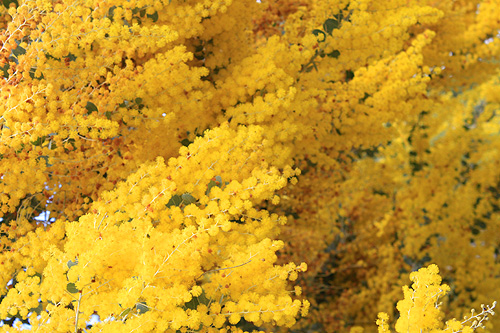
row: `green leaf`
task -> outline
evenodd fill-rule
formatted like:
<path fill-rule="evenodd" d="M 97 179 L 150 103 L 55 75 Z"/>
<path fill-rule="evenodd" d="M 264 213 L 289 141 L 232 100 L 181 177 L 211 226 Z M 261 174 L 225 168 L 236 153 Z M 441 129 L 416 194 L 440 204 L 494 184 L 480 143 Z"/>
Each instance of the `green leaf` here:
<path fill-rule="evenodd" d="M 195 52 L 194 56 L 197 60 L 201 60 L 205 59 L 205 55 L 203 53 L 201 54 L 196 54 Z"/>
<path fill-rule="evenodd" d="M 57 148 L 57 146 L 55 142 L 53 141 L 55 140 L 50 140 L 48 147 L 50 150 L 53 150 Z"/>
<path fill-rule="evenodd" d="M 333 50 L 331 53 L 327 54 L 327 56 L 333 58 L 337 59 L 340 55 L 340 52 L 337 50 Z"/>
<path fill-rule="evenodd" d="M 41 159 L 45 160 L 45 163 L 47 167 L 53 166 L 51 165 L 53 164 L 49 164 L 48 161 L 48 159 L 49 161 L 48 156 L 45 155 L 39 156 L 37 158 L 37 162 L 38 161 Z"/>
<path fill-rule="evenodd" d="M 171 198 L 165 207 L 169 208 L 173 206 L 180 206 L 181 204 L 188 205 L 196 202 L 198 200 L 189 193 L 185 193 L 181 195 L 177 194 L 171 197 Z"/>
<path fill-rule="evenodd" d="M 37 140 L 30 142 L 35 146 L 39 146 L 45 141 L 46 137 L 47 136 L 41 136 L 43 137 L 38 137 Z"/>
<path fill-rule="evenodd" d="M 338 14 L 334 15 L 334 20 L 336 20 L 339 25 L 344 18 L 343 12 L 341 10 Z M 343 10 L 347 10 L 347 6 L 346 8 Z"/>
<path fill-rule="evenodd" d="M 2 4 L 3 4 L 5 8 L 9 9 L 10 8 L 10 4 L 13 3 L 15 4 L 15 8 L 18 8 L 19 6 L 19 4 L 17 0 L 2 0 Z"/>
<path fill-rule="evenodd" d="M 180 206 L 183 200 L 181 196 L 176 194 L 177 195 L 172 196 L 168 203 L 167 203 L 166 207 L 169 208 L 173 206 Z"/>
<path fill-rule="evenodd" d="M 331 19 L 328 19 L 324 22 L 323 27 L 326 33 L 331 35 L 332 31 L 335 29 L 339 29 L 340 25 L 340 20 L 329 18 Z"/>
<path fill-rule="evenodd" d="M 13 53 L 15 57 L 17 57 L 26 53 L 26 49 L 23 48 L 18 45 L 16 48 L 17 49 L 12 50 L 12 54 Z"/>
<path fill-rule="evenodd" d="M 201 295 L 197 296 L 199 297 L 194 297 L 188 302 L 183 305 L 184 309 L 188 309 L 195 310 L 197 309 L 198 305 L 202 304 L 207 305 L 211 302 L 210 301 L 206 296 L 205 291 L 203 290 Z"/>
<path fill-rule="evenodd" d="M 8 78 L 9 77 L 8 70 L 10 67 L 9 63 L 7 63 L 2 67 L 0 67 L 0 68 L 3 72 L 2 76 L 5 78 Z"/>
<path fill-rule="evenodd" d="M 77 293 L 80 291 L 75 287 L 77 286 L 73 283 L 68 283 L 67 286 L 67 291 L 71 293 Z"/>
<path fill-rule="evenodd" d="M 191 141 L 190 140 L 186 138 L 186 139 L 181 140 L 180 142 L 182 145 L 187 147 L 188 146 L 193 142 Z"/>
<path fill-rule="evenodd" d="M 110 20 L 113 21 L 114 14 L 114 10 L 118 7 L 115 6 L 113 6 L 109 8 L 108 13 L 107 15 Z"/>
<path fill-rule="evenodd" d="M 192 195 L 188 193 L 183 193 L 181 197 L 182 197 L 182 201 L 184 205 L 188 205 L 196 202 L 196 200 Z"/>
<path fill-rule="evenodd" d="M 149 307 L 145 304 L 147 303 L 142 304 L 144 303 L 137 303 L 136 305 L 137 311 L 138 309 L 139 314 L 142 314 L 148 311 L 149 311 Z"/>
<path fill-rule="evenodd" d="M 132 309 L 133 308 L 128 308 L 124 310 L 120 313 L 119 317 L 124 317 L 129 314 Z"/>
<path fill-rule="evenodd" d="M 313 30 L 312 33 L 316 36 L 317 36 L 321 34 L 323 35 L 323 40 L 317 40 L 320 42 L 324 42 L 326 39 L 326 33 L 324 31 L 317 29 Z"/>
<path fill-rule="evenodd" d="M 70 268 L 77 265 L 78 264 L 78 260 L 76 258 L 75 261 L 68 261 L 67 265 L 68 267 L 69 268 Z"/>
<path fill-rule="evenodd" d="M 96 105 L 89 101 L 86 105 L 86 109 L 88 110 L 87 114 L 89 115 L 93 112 L 96 111 L 97 113 L 98 109 L 96 106 Z"/>
<path fill-rule="evenodd" d="M 112 113 L 113 112 L 107 111 L 106 110 L 105 115 L 107 119 L 111 119 Z"/>
<path fill-rule="evenodd" d="M 481 229 L 486 229 L 487 225 L 485 222 L 479 219 L 477 219 L 473 222 L 475 223 L 473 224 Z"/>
<path fill-rule="evenodd" d="M 36 79 L 39 80 L 44 79 L 44 77 L 43 72 L 40 77 L 35 77 L 36 69 L 35 67 L 32 67 L 29 72 L 29 74 L 32 79 Z"/>
<path fill-rule="evenodd" d="M 159 17 L 158 12 L 155 11 L 153 14 L 149 14 L 146 16 L 154 21 L 152 22 L 157 22 Z"/>
<path fill-rule="evenodd" d="M 215 180 L 210 180 L 209 185 L 208 183 L 207 188 L 206 195 L 208 195 L 213 187 L 216 186 L 221 188 L 222 184 L 222 180 L 221 176 L 217 176 L 216 175 Z"/>
<path fill-rule="evenodd" d="M 345 72 L 346 78 L 346 82 L 348 82 L 354 78 L 354 72 L 352 70 L 348 70 Z"/>
<path fill-rule="evenodd" d="M 58 61 L 62 60 L 60 58 L 56 58 L 48 53 L 45 53 L 45 55 L 47 58 L 48 59 L 53 59 Z"/>
<path fill-rule="evenodd" d="M 365 102 L 367 98 L 371 97 L 371 95 L 365 92 L 364 95 L 364 97 L 359 100 L 360 103 Z"/>
<path fill-rule="evenodd" d="M 216 186 L 217 186 L 215 181 L 211 180 L 207 186 L 206 195 L 208 195 L 213 187 Z"/>
<path fill-rule="evenodd" d="M 44 304 L 40 303 L 39 304 L 36 308 L 32 308 L 31 307 L 30 312 L 36 312 L 38 316 L 39 314 L 40 316 L 40 314 L 43 310 L 43 305 Z"/>

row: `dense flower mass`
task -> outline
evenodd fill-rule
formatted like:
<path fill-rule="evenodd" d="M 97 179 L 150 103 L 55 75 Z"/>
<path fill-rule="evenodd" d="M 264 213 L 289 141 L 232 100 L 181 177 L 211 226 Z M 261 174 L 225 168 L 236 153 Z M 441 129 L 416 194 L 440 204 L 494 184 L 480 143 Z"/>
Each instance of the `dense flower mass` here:
<path fill-rule="evenodd" d="M 368 332 L 498 332 L 500 320 L 492 311 L 500 297 L 500 75 L 500 2 L 496 0 L 202 0 L 4 0 L 0 8 L 0 299 L 0 332 L 11 332 L 26 325 L 40 332 Z"/>

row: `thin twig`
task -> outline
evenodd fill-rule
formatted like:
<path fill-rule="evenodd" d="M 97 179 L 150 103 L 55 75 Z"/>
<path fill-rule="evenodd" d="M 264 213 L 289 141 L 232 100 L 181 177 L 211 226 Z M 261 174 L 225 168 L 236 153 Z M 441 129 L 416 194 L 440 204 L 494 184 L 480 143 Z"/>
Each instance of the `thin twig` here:
<path fill-rule="evenodd" d="M 77 308 L 76 312 L 75 325 L 75 333 L 78 333 L 78 329 L 79 313 L 79 309 L 81 301 L 81 300 L 83 296 L 82 292 L 80 290 L 80 296 L 79 296 Z"/>
<path fill-rule="evenodd" d="M 220 271 L 235 268 L 240 267 L 249 263 L 253 260 L 251 259 L 249 259 L 249 260 L 241 264 L 234 266 L 223 268 L 214 269 L 206 271 L 199 276 L 198 277 L 197 279 L 201 277 L 202 276 L 207 273 L 212 272 Z"/>

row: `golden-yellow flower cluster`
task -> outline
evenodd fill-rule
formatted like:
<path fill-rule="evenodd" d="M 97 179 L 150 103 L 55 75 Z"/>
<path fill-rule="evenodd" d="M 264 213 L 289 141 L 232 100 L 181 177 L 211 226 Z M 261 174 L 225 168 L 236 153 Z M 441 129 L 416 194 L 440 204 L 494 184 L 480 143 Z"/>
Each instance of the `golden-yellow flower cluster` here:
<path fill-rule="evenodd" d="M 500 130 L 499 111 L 500 3 L 495 0 L 316 0 L 312 1 L 196 0 L 5 0 L 0 9 L 0 281 L 0 333 L 24 323 L 41 332 L 133 332 L 239 332 L 294 329 L 313 332 L 378 332 L 470 332 L 483 327 L 493 333 L 500 322 L 489 306 L 459 322 L 470 310 L 500 299 L 500 237 Z M 90 328 L 85 323 L 95 314 L 101 319 Z M 414 284 L 401 290 L 409 274 Z M 441 285 L 437 265 L 446 283 Z"/>

